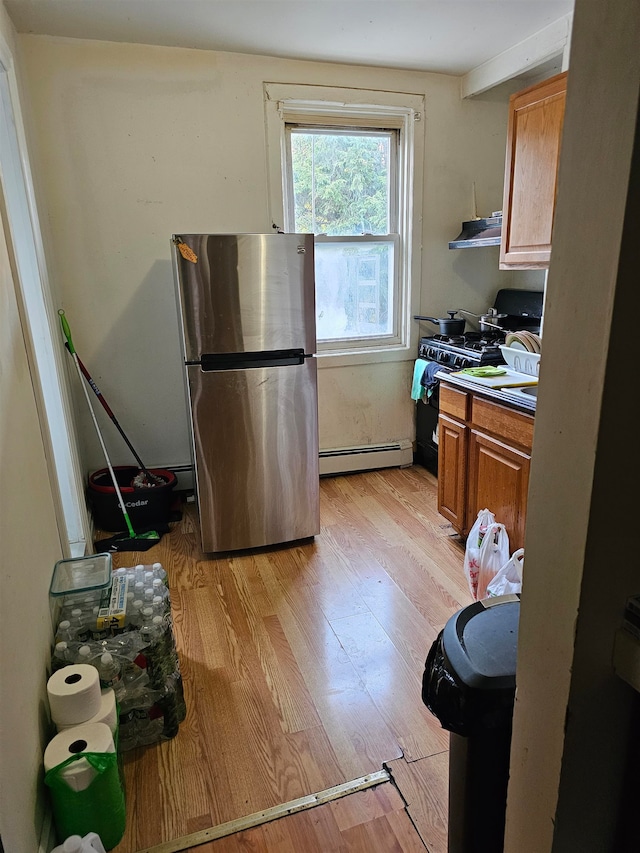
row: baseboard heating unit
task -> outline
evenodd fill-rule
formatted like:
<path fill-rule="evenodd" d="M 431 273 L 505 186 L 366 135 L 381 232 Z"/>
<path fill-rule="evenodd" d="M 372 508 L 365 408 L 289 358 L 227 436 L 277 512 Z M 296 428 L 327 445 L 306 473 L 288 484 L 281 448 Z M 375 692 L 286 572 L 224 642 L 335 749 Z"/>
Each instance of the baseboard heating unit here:
<path fill-rule="evenodd" d="M 377 445 L 366 445 L 320 450 L 319 457 L 319 468 L 321 476 L 336 474 L 349 473 L 387 467 L 405 467 L 411 465 L 413 461 L 413 446 L 410 440 L 406 439 L 396 442 Z"/>

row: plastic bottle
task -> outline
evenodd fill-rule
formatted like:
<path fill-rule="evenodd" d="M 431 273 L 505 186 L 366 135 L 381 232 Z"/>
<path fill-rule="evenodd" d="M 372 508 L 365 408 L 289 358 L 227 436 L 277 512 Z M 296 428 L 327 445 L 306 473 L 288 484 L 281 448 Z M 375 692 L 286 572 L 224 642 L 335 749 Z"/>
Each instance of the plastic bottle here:
<path fill-rule="evenodd" d="M 125 692 L 125 685 L 122 680 L 121 666 L 117 660 L 108 651 L 101 655 L 98 665 L 98 669 L 101 687 L 106 688 L 112 688 L 118 701 L 124 698 Z"/>
<path fill-rule="evenodd" d="M 52 657 L 51 665 L 52 673 L 63 667 L 68 665 L 72 662 L 70 658 L 68 643 L 65 641 L 61 641 L 56 643 Z"/>
<path fill-rule="evenodd" d="M 90 636 L 90 628 L 89 621 L 85 613 L 79 608 L 74 608 L 71 612 L 69 621 L 71 629 L 75 634 L 75 639 L 81 642 L 85 642 Z"/>
<path fill-rule="evenodd" d="M 154 578 L 152 585 L 155 595 L 159 595 L 163 597 L 166 601 L 167 608 L 170 604 L 169 591 L 167 586 L 163 582 L 160 578 Z"/>
<path fill-rule="evenodd" d="M 141 610 L 143 606 L 143 601 L 139 599 L 128 599 L 125 619 L 125 623 L 127 630 L 132 631 L 137 630 L 140 626 L 141 621 L 140 616 Z"/>
<path fill-rule="evenodd" d="M 79 647 L 78 652 L 78 663 L 89 663 L 92 656 L 92 651 L 90 646 L 85 644 Z"/>
<path fill-rule="evenodd" d="M 52 853 L 105 853 L 105 849 L 99 836 L 95 832 L 91 832 L 83 837 L 76 835 L 70 836 L 60 845 L 55 847 Z"/>
<path fill-rule="evenodd" d="M 161 703 L 162 695 L 159 691 L 150 689 L 143 691 L 135 710 L 136 740 L 139 745 L 148 745 L 162 740 L 165 724 L 164 717 L 164 709 Z"/>
<path fill-rule="evenodd" d="M 157 642 L 160 649 L 164 674 L 167 675 L 175 671 L 178 666 L 177 653 L 173 639 L 173 635 L 169 629 L 170 624 L 168 619 L 161 615 L 155 615 L 152 621 L 154 629 L 157 633 Z"/>
<path fill-rule="evenodd" d="M 149 640 L 150 680 L 152 686 L 163 693 L 161 702 L 164 712 L 164 736 L 168 738 L 177 734 L 179 723 L 185 719 L 186 709 L 179 664 L 169 620 L 160 616 L 154 616 L 151 621 L 151 626 L 145 625 L 141 631 L 142 636 Z"/>
<path fill-rule="evenodd" d="M 166 685 L 166 689 L 175 692 L 175 701 L 176 715 L 178 723 L 182 723 L 186 717 L 186 704 L 184 696 L 182 677 L 179 668 L 167 678 Z"/>
<path fill-rule="evenodd" d="M 133 661 L 126 661 L 122 670 L 122 680 L 124 684 L 125 700 L 135 699 L 135 696 L 145 689 L 149 688 L 149 677 L 146 668 L 140 667 Z"/>
<path fill-rule="evenodd" d="M 63 620 L 59 622 L 56 634 L 56 641 L 60 642 L 61 641 L 69 643 L 73 641 L 76 636 L 75 631 L 72 629 L 70 620 Z"/>
<path fill-rule="evenodd" d="M 155 616 L 163 617 L 167 611 L 167 606 L 166 601 L 164 597 L 160 595 L 155 595 L 153 598 L 152 605 L 153 611 Z"/>
<path fill-rule="evenodd" d="M 126 751 L 133 748 L 138 745 L 137 736 L 137 722 L 135 706 L 138 700 L 137 696 L 133 696 L 129 699 L 128 695 L 120 706 L 118 721 L 118 751 Z"/>
<path fill-rule="evenodd" d="M 167 586 L 167 574 L 161 563 L 157 562 L 152 565 L 154 577 L 160 579 Z"/>

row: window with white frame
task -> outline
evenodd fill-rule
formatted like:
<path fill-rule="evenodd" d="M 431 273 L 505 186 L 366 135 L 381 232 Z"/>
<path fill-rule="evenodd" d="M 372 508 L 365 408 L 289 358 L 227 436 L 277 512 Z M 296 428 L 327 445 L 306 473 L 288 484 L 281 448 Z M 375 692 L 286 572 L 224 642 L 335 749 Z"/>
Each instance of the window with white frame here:
<path fill-rule="evenodd" d="M 318 352 L 339 353 L 405 348 L 408 344 L 412 263 L 414 152 L 414 123 L 420 116 L 414 105 L 362 104 L 292 98 L 275 100 L 267 85 L 267 125 L 278 123 L 280 150 L 279 174 L 272 161 L 272 183 L 280 183 L 284 231 L 315 234 L 316 313 Z M 305 89 L 280 85 L 275 89 Z"/>

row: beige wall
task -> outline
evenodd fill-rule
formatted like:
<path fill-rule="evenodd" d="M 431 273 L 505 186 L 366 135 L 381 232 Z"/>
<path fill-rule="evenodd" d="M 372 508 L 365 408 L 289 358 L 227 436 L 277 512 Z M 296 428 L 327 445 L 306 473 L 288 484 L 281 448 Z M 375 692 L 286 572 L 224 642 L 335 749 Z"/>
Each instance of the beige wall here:
<path fill-rule="evenodd" d="M 484 311 L 500 286 L 509 286 L 518 274 L 498 272 L 498 248 L 453 252 L 446 245 L 458 232 L 461 220 L 471 216 L 471 184 L 475 180 L 479 208 L 483 215 L 501 207 L 506 121 L 506 102 L 461 102 L 458 79 L 448 76 L 281 60 L 202 51 L 21 35 L 36 180 L 40 188 L 41 213 L 52 239 L 51 273 L 72 326 L 76 346 L 139 452 L 148 465 L 180 465 L 190 460 L 168 239 L 173 232 L 269 231 L 263 97 L 263 81 L 363 87 L 426 95 L 421 310 L 440 317 L 450 307 Z M 340 368 L 321 360 L 319 385 L 320 439 L 322 449 L 414 438 L 414 406 L 409 398 L 410 376 L 419 329 L 415 323 L 415 341 L 399 360 L 381 365 L 353 362 Z M 78 409 L 89 468 L 105 464 L 83 406 Z M 127 449 L 106 421 L 107 442 L 115 462 L 130 462 Z"/>
<path fill-rule="evenodd" d="M 0 227 L 0 478 L 3 485 L 0 518 L 0 669 L 0 832 L 5 851 L 13 853 L 33 853 L 37 850 L 44 810 L 42 778 L 42 754 L 49 732 L 46 698 L 46 682 L 52 630 L 48 602 L 48 589 L 54 564 L 62 555 L 35 401 L 4 234 Z"/>

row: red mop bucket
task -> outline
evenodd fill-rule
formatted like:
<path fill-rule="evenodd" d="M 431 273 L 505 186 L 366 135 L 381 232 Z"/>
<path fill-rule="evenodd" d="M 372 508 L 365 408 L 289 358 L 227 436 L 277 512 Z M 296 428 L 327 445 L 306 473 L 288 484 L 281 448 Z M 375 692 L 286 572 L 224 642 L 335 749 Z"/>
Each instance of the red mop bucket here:
<path fill-rule="evenodd" d="M 163 469 L 148 469 L 150 473 L 160 478 L 164 484 L 151 487 L 137 487 L 132 485 L 134 478 L 140 473 L 140 469 L 134 466 L 114 466 L 114 473 L 133 527 L 136 531 L 151 528 L 168 523 L 173 499 L 172 491 L 178 482 L 174 473 Z M 87 495 L 96 526 L 105 531 L 118 532 L 126 529 L 126 523 L 107 467 L 90 475 L 88 483 Z"/>

